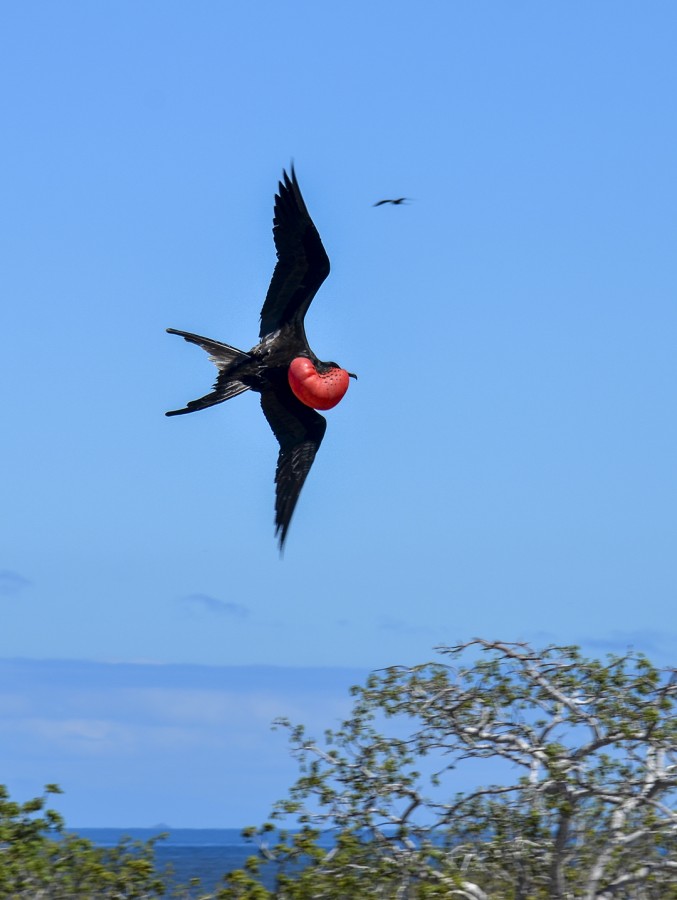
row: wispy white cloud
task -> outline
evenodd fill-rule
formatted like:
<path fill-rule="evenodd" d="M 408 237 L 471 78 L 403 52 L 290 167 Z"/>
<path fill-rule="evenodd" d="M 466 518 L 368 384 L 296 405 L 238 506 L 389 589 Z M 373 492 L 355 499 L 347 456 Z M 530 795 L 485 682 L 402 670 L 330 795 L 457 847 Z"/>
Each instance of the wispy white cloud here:
<path fill-rule="evenodd" d="M 204 593 L 194 593 L 181 598 L 180 602 L 184 608 L 194 613 L 202 614 L 204 613 L 230 616 L 232 618 L 243 619 L 249 617 L 249 609 L 245 606 L 235 602 L 223 600 Z"/>
<path fill-rule="evenodd" d="M 341 722 L 351 710 L 350 685 L 363 682 L 368 672 L 354 669 L 224 666 L 0 659 L 0 745 L 3 749 L 3 781 L 29 783 L 37 789 L 51 780 L 63 786 L 66 817 L 76 825 L 144 825 L 163 818 L 177 825 L 240 825 L 264 820 L 273 802 L 286 794 L 297 768 L 288 754 L 285 733 L 270 734 L 273 720 L 281 716 L 308 726 L 309 733 L 317 735 Z"/>
<path fill-rule="evenodd" d="M 29 586 L 32 582 L 19 573 L 11 570 L 0 570 L 0 596 L 16 596 Z"/>
<path fill-rule="evenodd" d="M 390 616 L 381 616 L 377 621 L 377 625 L 380 630 L 388 631 L 402 634 L 435 635 L 435 630 L 429 626 L 421 626 Z"/>
<path fill-rule="evenodd" d="M 602 651 L 619 654 L 631 650 L 641 652 L 652 658 L 653 662 L 660 664 L 667 662 L 672 665 L 677 664 L 677 634 L 667 631 L 662 632 L 648 629 L 625 630 L 617 629 L 611 629 L 607 634 L 599 636 L 585 636 L 577 639 L 576 643 L 580 643 L 585 650 L 597 652 Z"/>

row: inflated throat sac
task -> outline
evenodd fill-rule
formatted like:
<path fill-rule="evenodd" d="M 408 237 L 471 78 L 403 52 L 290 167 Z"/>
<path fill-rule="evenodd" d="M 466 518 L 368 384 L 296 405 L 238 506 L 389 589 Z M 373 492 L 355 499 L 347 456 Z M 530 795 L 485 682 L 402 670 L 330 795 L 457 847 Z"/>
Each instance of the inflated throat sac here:
<path fill-rule="evenodd" d="M 303 357 L 296 357 L 289 366 L 288 377 L 290 387 L 297 398 L 306 405 L 316 410 L 327 410 L 337 405 L 346 393 L 349 383 L 349 375 L 347 371 L 341 368 L 331 368 L 323 374 L 319 373 L 310 359 Z"/>

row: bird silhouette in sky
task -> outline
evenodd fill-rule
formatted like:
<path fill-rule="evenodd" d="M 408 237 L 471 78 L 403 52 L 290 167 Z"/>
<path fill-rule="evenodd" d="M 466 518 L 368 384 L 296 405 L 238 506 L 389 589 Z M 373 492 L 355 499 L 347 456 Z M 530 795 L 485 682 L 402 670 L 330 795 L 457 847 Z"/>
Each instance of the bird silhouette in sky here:
<path fill-rule="evenodd" d="M 167 416 L 186 414 L 218 404 L 248 390 L 258 391 L 263 412 L 280 446 L 275 477 L 276 490 L 275 513 L 276 534 L 282 551 L 298 498 L 324 436 L 327 421 L 315 410 L 327 410 L 338 404 L 347 391 L 350 377 L 357 378 L 334 362 L 322 362 L 311 350 L 304 330 L 304 317 L 316 293 L 330 271 L 329 259 L 302 196 L 292 164 L 290 177 L 284 170 L 274 202 L 273 235 L 278 259 L 260 315 L 259 343 L 246 353 L 227 344 L 191 333 L 168 328 L 169 333 L 178 335 L 207 351 L 219 372 L 211 392 L 179 409 L 166 412 Z"/>
<path fill-rule="evenodd" d="M 401 205 L 410 202 L 411 198 L 404 197 L 400 197 L 395 199 L 384 199 L 377 202 L 372 206 L 377 207 L 386 204 L 397 205 Z"/>

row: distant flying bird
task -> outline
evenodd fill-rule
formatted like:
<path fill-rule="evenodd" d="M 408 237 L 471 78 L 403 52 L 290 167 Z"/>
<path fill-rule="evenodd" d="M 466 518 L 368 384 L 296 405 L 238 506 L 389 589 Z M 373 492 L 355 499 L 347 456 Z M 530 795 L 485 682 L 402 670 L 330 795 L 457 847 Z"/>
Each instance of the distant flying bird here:
<path fill-rule="evenodd" d="M 261 312 L 260 342 L 247 353 L 209 338 L 171 328 L 167 331 L 201 347 L 209 353 L 219 372 L 212 391 L 183 408 L 165 413 L 170 416 L 194 412 L 225 401 L 247 390 L 260 393 L 262 410 L 280 446 L 275 478 L 276 488 L 275 516 L 276 534 L 282 552 L 297 500 L 325 433 L 326 420 L 314 410 L 327 410 L 338 404 L 347 390 L 350 377 L 357 378 L 334 362 L 322 362 L 310 349 L 304 329 L 304 317 L 316 293 L 330 271 L 329 259 L 301 194 L 292 164 L 290 178 L 285 170 L 275 198 L 273 232 L 278 259 Z"/>
<path fill-rule="evenodd" d="M 403 197 L 393 199 L 383 199 L 372 205 L 376 207 L 386 204 L 399 205 L 410 202 L 411 198 Z"/>

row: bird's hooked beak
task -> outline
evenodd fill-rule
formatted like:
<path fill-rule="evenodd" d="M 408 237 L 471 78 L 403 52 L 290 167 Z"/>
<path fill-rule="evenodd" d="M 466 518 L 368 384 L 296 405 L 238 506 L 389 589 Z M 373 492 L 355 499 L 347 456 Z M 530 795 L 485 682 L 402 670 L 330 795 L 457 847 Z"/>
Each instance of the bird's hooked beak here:
<path fill-rule="evenodd" d="M 348 372 L 349 377 L 353 378 L 353 379 L 357 380 L 357 375 L 353 373 Z"/>

